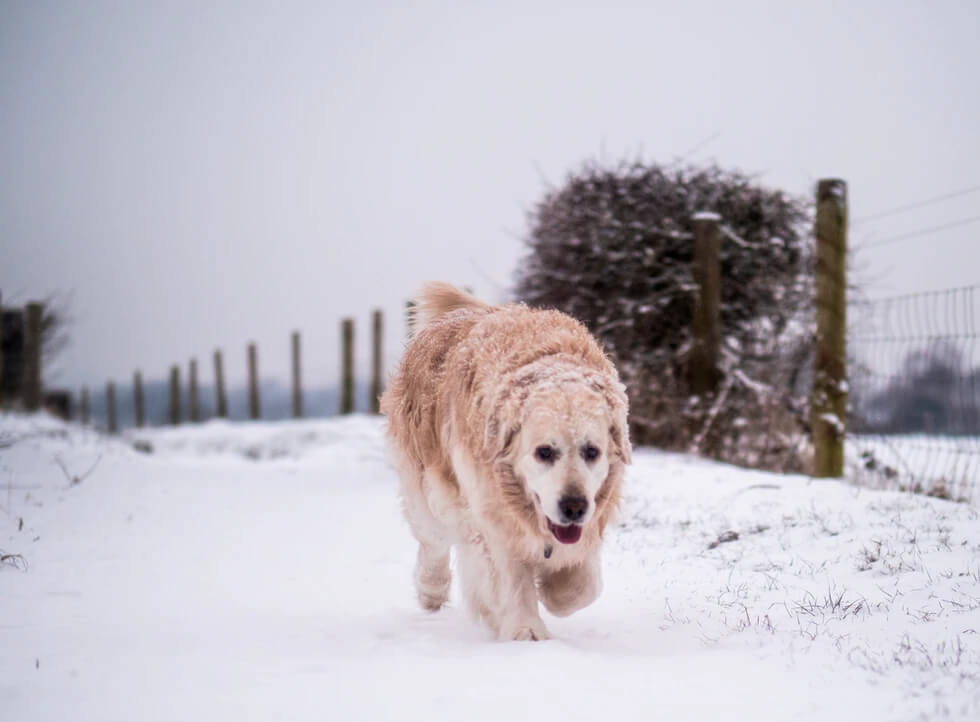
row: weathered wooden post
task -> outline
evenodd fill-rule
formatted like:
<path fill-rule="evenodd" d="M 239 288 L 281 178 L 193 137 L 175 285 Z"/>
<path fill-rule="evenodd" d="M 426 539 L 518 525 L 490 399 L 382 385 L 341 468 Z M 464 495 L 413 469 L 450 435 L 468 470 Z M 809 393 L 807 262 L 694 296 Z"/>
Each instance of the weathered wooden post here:
<path fill-rule="evenodd" d="M 5 405 L 18 404 L 23 401 L 23 390 L 25 371 L 25 315 L 22 308 L 7 308 L 0 311 L 0 355 L 4 356 L 4 364 L 3 375 L 0 379 L 0 394 Z"/>
<path fill-rule="evenodd" d="M 181 420 L 180 393 L 179 374 L 179 366 L 173 365 L 170 370 L 169 403 L 169 421 L 171 425 L 178 425 Z"/>
<path fill-rule="evenodd" d="M 219 418 L 228 418 L 228 413 L 227 397 L 225 391 L 222 354 L 220 350 L 215 350 L 214 355 L 214 366 L 216 397 L 216 416 Z"/>
<path fill-rule="evenodd" d="M 406 336 L 410 341 L 414 335 L 414 330 L 415 300 L 408 300 L 406 303 L 405 317 L 406 327 Z"/>
<path fill-rule="evenodd" d="M 200 421 L 199 391 L 198 383 L 197 364 L 196 359 L 191 358 L 189 364 L 189 410 L 188 408 L 189 419 L 192 423 L 196 423 Z"/>
<path fill-rule="evenodd" d="M 118 432 L 117 415 L 115 389 L 115 383 L 109 380 L 106 387 L 106 401 L 107 423 L 107 433 L 114 434 Z"/>
<path fill-rule="evenodd" d="M 249 399 L 249 405 L 250 419 L 255 420 L 261 418 L 260 399 L 258 372 L 257 349 L 255 343 L 249 343 L 248 348 Z"/>
<path fill-rule="evenodd" d="M 84 426 L 89 424 L 89 393 L 87 387 L 82 386 L 80 393 L 80 398 L 79 409 L 80 423 Z"/>
<path fill-rule="evenodd" d="M 134 420 L 136 428 L 142 428 L 145 423 L 145 412 L 143 386 L 141 372 L 138 370 L 134 372 L 133 383 L 134 409 Z"/>
<path fill-rule="evenodd" d="M 693 216 L 695 238 L 693 271 L 698 290 L 694 305 L 693 324 L 693 345 L 690 364 L 690 382 L 692 393 L 701 396 L 709 394 L 716 390 L 720 377 L 719 361 L 721 336 L 720 309 L 721 281 L 720 252 L 721 235 L 719 214 L 701 211 Z"/>
<path fill-rule="evenodd" d="M 3 409 L 5 405 L 4 380 L 4 372 L 5 338 L 3 319 L 4 317 L 2 301 L 2 293 L 0 293 L 0 409 Z"/>
<path fill-rule="evenodd" d="M 811 424 L 814 449 L 814 477 L 841 477 L 844 471 L 844 444 L 847 419 L 846 311 L 847 189 L 845 181 L 838 179 L 823 179 L 818 182 L 816 202 L 816 315 L 817 325 L 813 388 L 811 402 Z"/>
<path fill-rule="evenodd" d="M 61 390 L 50 390 L 43 393 L 42 403 L 43 407 L 52 415 L 64 421 L 72 421 L 72 396 L 69 391 Z"/>
<path fill-rule="evenodd" d="M 304 413 L 303 406 L 302 386 L 301 377 L 301 341 L 299 331 L 293 331 L 291 340 L 292 362 L 292 412 L 294 418 L 302 418 Z"/>
<path fill-rule="evenodd" d="M 371 402 L 371 412 L 377 415 L 380 411 L 380 399 L 383 389 L 383 382 L 382 378 L 383 372 L 383 317 L 381 309 L 375 309 L 373 313 L 372 334 L 372 361 Z"/>
<path fill-rule="evenodd" d="M 40 408 L 42 391 L 41 370 L 42 348 L 41 334 L 43 310 L 43 304 L 34 302 L 26 305 L 24 346 L 25 360 L 22 393 L 23 404 L 26 411 L 31 412 L 36 411 Z"/>
<path fill-rule="evenodd" d="M 354 410 L 354 373 L 353 369 L 354 357 L 354 320 L 349 318 L 342 321 L 342 370 L 340 414 L 352 414 Z"/>

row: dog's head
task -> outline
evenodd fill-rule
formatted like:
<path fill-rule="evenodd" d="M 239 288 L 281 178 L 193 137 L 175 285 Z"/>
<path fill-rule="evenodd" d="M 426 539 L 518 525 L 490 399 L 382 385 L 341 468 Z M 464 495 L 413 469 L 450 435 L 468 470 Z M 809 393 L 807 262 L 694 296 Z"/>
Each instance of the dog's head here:
<path fill-rule="evenodd" d="M 625 391 L 619 382 L 599 375 L 578 373 L 565 376 L 562 382 L 540 377 L 511 403 L 502 405 L 491 427 L 497 433 L 487 435 L 498 460 L 503 458 L 532 502 L 540 524 L 547 527 L 557 540 L 566 544 L 576 543 L 590 523 L 599 524 L 600 533 L 618 499 L 624 464 L 629 463 L 631 451 L 626 423 L 627 405 Z"/>

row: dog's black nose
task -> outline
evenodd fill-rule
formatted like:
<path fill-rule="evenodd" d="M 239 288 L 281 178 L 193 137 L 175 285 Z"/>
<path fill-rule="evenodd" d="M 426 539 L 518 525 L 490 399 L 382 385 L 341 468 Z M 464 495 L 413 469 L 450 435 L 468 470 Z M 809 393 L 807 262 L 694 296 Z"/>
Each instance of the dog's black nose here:
<path fill-rule="evenodd" d="M 585 497 L 577 496 L 565 496 L 560 499 L 558 505 L 564 521 L 570 523 L 579 522 L 584 516 L 588 508 L 588 501 Z"/>

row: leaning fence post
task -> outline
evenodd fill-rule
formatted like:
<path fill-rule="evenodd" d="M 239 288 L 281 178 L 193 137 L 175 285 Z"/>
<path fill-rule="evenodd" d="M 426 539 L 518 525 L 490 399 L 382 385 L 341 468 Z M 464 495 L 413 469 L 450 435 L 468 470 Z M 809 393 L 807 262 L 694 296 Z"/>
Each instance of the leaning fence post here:
<path fill-rule="evenodd" d="M 137 370 L 134 373 L 133 384 L 134 406 L 134 419 L 136 428 L 143 428 L 145 421 L 144 399 L 142 377 L 141 372 Z"/>
<path fill-rule="evenodd" d="M 215 350 L 214 355 L 214 366 L 216 397 L 216 415 L 220 418 L 228 418 L 228 413 L 227 398 L 225 390 L 224 379 L 222 354 L 220 350 Z"/>
<path fill-rule="evenodd" d="M 698 289 L 694 304 L 693 323 L 693 346 L 690 364 L 690 382 L 692 392 L 700 397 L 716 390 L 720 377 L 720 306 L 721 284 L 720 255 L 720 215 L 709 212 L 700 212 L 693 215 L 694 235 L 694 256 L 693 273 Z"/>
<path fill-rule="evenodd" d="M 353 361 L 354 351 L 353 347 L 354 341 L 354 320 L 349 318 L 342 321 L 342 380 L 340 410 L 340 414 L 349 414 L 354 412 L 354 382 Z"/>
<path fill-rule="evenodd" d="M 261 416 L 258 373 L 257 349 L 255 343 L 249 343 L 248 348 L 249 399 L 249 410 L 251 420 L 257 420 Z"/>
<path fill-rule="evenodd" d="M 107 433 L 114 434 L 118 432 L 115 387 L 114 381 L 108 381 L 106 388 Z"/>
<path fill-rule="evenodd" d="M 36 411 L 40 408 L 41 398 L 41 371 L 42 349 L 41 334 L 43 310 L 43 303 L 30 303 L 26 305 L 24 346 L 25 360 L 22 394 L 23 402 L 26 411 L 31 412 Z"/>
<path fill-rule="evenodd" d="M 811 403 L 811 425 L 814 448 L 814 477 L 841 477 L 844 471 L 844 441 L 847 421 L 846 412 L 848 392 L 846 358 L 846 263 L 847 241 L 847 189 L 845 181 L 838 179 L 823 179 L 818 182 L 816 202 L 816 318 L 817 324 L 813 387 Z"/>
<path fill-rule="evenodd" d="M 371 399 L 371 413 L 378 414 L 380 410 L 380 398 L 382 391 L 382 383 L 383 365 L 382 361 L 383 327 L 383 318 L 381 309 L 375 309 L 373 313 L 372 334 L 372 378 L 370 395 Z"/>
<path fill-rule="evenodd" d="M 171 425 L 178 425 L 181 420 L 180 395 L 179 374 L 179 366 L 173 365 L 170 370 L 169 405 L 169 421 Z"/>
<path fill-rule="evenodd" d="M 200 421 L 199 390 L 198 383 L 197 364 L 196 359 L 191 358 L 189 364 L 189 407 L 188 412 L 190 421 L 196 423 Z"/>
<path fill-rule="evenodd" d="M 301 373 L 301 340 L 299 331 L 293 331 L 291 340 L 292 362 L 292 412 L 294 418 L 303 418 L 303 403 Z"/>

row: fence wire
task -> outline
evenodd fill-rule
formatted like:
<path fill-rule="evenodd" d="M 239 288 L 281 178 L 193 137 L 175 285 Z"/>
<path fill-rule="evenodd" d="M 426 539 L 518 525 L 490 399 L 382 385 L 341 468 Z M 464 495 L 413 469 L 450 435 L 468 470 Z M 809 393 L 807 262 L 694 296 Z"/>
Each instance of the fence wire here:
<path fill-rule="evenodd" d="M 850 418 L 847 446 L 852 475 L 863 485 L 904 489 L 962 501 L 980 501 L 980 358 L 977 341 L 977 320 L 980 315 L 980 285 L 852 303 L 849 308 Z"/>

